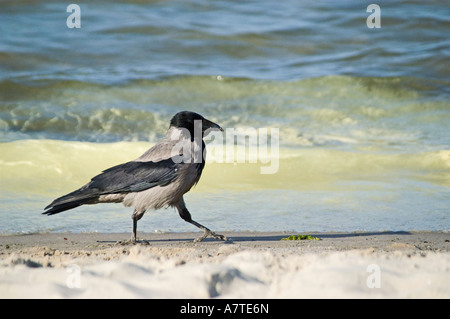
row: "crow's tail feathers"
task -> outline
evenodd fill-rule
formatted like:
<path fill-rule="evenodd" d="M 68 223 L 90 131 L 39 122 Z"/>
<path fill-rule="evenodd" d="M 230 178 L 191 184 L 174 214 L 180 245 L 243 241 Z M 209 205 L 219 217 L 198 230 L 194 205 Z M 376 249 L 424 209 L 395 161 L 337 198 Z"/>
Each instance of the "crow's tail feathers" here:
<path fill-rule="evenodd" d="M 56 205 L 50 205 L 45 208 L 47 210 L 41 214 L 49 215 L 52 215 L 71 209 L 75 208 L 83 204 L 81 203 L 74 202 L 70 202 L 68 203 Z"/>
<path fill-rule="evenodd" d="M 84 187 L 71 193 L 61 197 L 55 200 L 49 205 L 45 209 L 45 210 L 42 214 L 48 215 L 52 215 L 68 210 L 72 209 L 85 204 L 93 203 L 98 198 L 98 194 L 97 194 L 87 187 Z"/>

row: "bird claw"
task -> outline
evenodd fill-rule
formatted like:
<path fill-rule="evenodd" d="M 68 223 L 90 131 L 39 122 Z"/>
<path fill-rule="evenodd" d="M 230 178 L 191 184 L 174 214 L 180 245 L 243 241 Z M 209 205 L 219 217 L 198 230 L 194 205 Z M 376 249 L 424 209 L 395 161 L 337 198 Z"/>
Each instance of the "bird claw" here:
<path fill-rule="evenodd" d="M 203 235 L 199 237 L 194 240 L 194 243 L 197 243 L 202 241 L 209 236 L 210 236 L 223 241 L 228 241 L 228 238 L 223 235 L 219 234 L 217 234 L 208 229 L 205 229 Z"/>

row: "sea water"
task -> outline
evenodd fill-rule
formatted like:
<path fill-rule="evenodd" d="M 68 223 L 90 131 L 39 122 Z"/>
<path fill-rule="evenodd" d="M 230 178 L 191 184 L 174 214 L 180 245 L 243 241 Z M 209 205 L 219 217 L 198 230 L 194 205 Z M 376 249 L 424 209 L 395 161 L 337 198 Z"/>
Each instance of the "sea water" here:
<path fill-rule="evenodd" d="M 0 234 L 60 231 L 85 232 L 131 232 L 131 209 L 118 204 L 84 206 L 50 217 L 41 215 L 45 206 L 54 199 L 82 186 L 106 168 L 135 159 L 165 135 L 171 116 L 181 110 L 196 111 L 225 128 L 222 141 L 209 139 L 207 164 L 199 184 L 184 197 L 193 219 L 215 230 L 290 231 L 373 231 L 448 230 L 450 226 L 450 134 L 449 69 L 450 39 L 448 34 L 450 7 L 446 2 L 379 1 L 379 28 L 368 28 L 368 1 L 174 1 L 117 1 L 79 3 L 80 28 L 71 28 L 67 4 L 55 1 L 2 1 L 0 8 Z M 149 212 L 139 222 L 138 231 L 191 231 L 197 229 L 182 220 L 173 208 Z M 252 135 L 267 132 L 278 132 L 278 142 L 269 145 L 275 170 L 268 175 L 260 172 L 271 163 L 258 157 L 252 163 L 250 154 L 262 145 L 251 145 Z M 225 161 L 217 161 L 218 150 L 228 155 L 235 147 L 245 154 L 241 161 L 235 154 Z M 227 139 L 226 133 L 240 131 L 247 137 Z"/>

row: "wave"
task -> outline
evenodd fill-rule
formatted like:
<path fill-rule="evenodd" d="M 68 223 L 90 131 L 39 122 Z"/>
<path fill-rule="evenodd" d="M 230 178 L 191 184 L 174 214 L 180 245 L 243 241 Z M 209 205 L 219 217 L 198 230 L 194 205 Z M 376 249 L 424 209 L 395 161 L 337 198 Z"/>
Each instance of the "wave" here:
<path fill-rule="evenodd" d="M 82 81 L 41 78 L 23 78 L 0 82 L 0 94 L 5 97 L 0 103 L 0 141 L 34 138 L 73 140 L 96 142 L 141 141 L 155 142 L 166 130 L 170 117 L 182 108 L 196 111 L 220 123 L 224 127 L 280 127 L 281 141 L 287 145 L 324 145 L 354 141 L 365 143 L 376 141 L 389 145 L 393 136 L 407 142 L 416 141 L 426 135 L 436 136 L 431 132 L 421 133 L 425 130 L 443 131 L 450 107 L 444 87 L 448 87 L 448 82 L 405 77 L 385 78 L 330 76 L 293 81 L 271 81 L 215 76 L 178 76 L 153 79 L 140 78 L 114 84 L 95 83 Z"/>

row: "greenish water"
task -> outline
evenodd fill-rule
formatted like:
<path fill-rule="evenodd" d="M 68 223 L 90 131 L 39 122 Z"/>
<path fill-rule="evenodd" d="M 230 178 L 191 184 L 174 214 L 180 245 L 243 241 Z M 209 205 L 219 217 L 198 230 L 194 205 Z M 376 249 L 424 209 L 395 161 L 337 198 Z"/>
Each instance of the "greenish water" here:
<path fill-rule="evenodd" d="M 366 24 L 368 1 L 301 1 L 199 1 L 98 1 L 81 4 L 81 29 L 67 29 L 67 4 L 51 1 L 4 1 L 0 3 L 0 196 L 0 233 L 55 231 L 131 231 L 131 211 L 118 205 L 88 206 L 51 217 L 40 216 L 44 207 L 53 199 L 82 185 L 105 168 L 134 159 L 164 135 L 170 117 L 178 111 L 186 109 L 198 112 L 227 129 L 279 128 L 279 168 L 275 174 L 260 175 L 261 163 L 209 163 L 198 186 L 185 198 L 195 219 L 215 229 L 234 230 L 350 231 L 365 230 L 448 230 L 450 206 L 450 104 L 449 99 L 450 5 L 439 1 L 378 1 L 381 8 L 381 29 L 369 29 Z M 147 214 L 140 222 L 140 230 L 185 231 L 194 229 L 179 218 L 173 209 Z M 215 142 L 207 144 L 211 155 L 217 146 Z"/>

